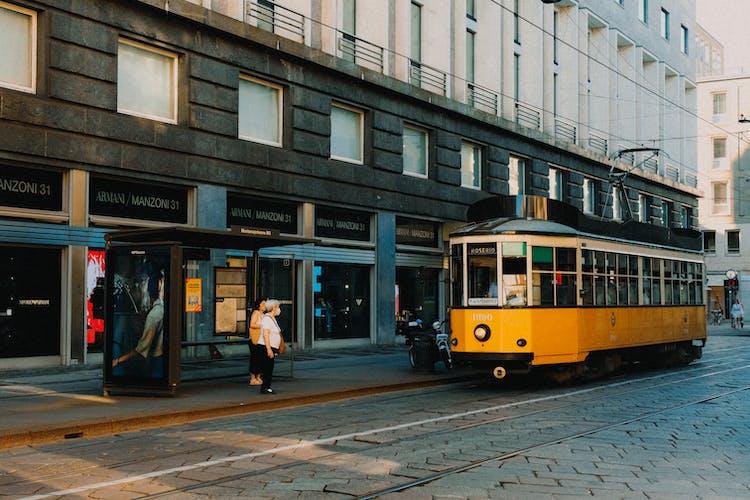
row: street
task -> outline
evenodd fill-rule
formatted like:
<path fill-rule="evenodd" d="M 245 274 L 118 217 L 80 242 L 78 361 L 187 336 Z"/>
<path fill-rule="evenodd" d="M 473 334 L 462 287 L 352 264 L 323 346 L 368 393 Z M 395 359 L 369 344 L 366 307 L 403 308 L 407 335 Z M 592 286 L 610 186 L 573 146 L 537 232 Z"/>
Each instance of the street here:
<path fill-rule="evenodd" d="M 71 440 L 5 450 L 0 454 L 0 498 L 229 498 L 556 498 L 560 497 L 653 498 L 750 498 L 750 458 L 746 451 L 750 441 L 748 390 L 750 386 L 750 335 L 732 334 L 711 336 L 702 359 L 689 366 L 665 370 L 640 370 L 586 384 L 558 386 L 528 380 L 505 383 L 466 382 L 209 420 L 99 438 Z"/>

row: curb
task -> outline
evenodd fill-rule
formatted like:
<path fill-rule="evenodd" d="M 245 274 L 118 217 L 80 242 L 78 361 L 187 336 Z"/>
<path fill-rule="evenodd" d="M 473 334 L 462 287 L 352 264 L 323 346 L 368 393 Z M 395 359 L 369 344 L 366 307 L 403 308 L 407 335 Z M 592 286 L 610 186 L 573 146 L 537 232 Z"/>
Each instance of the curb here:
<path fill-rule="evenodd" d="M 281 398 L 273 397 L 257 402 L 210 406 L 180 410 L 173 412 L 163 411 L 144 416 L 119 418 L 102 421 L 90 419 L 73 424 L 53 425 L 36 429 L 10 429 L 0 436 L 0 449 L 48 443 L 70 439 L 98 437 L 153 428 L 184 424 L 204 419 L 225 417 L 258 412 L 296 407 L 311 404 L 322 403 L 391 392 L 410 390 L 475 380 L 478 375 L 462 375 L 460 376 L 414 382 L 397 383 L 379 386 L 370 386 L 339 391 L 330 391 L 304 395 L 292 395 Z"/>

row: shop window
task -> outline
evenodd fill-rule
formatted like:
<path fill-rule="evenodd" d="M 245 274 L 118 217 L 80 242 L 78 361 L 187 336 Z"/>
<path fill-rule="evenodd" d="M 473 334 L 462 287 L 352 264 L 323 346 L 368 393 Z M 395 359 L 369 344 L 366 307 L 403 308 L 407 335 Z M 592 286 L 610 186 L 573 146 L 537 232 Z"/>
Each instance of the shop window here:
<path fill-rule="evenodd" d="M 365 265 L 316 263 L 314 270 L 315 281 L 314 286 L 314 298 L 315 340 L 370 338 L 370 267 Z"/>
<path fill-rule="evenodd" d="M 248 77 L 243 77 L 239 81 L 238 130 L 239 138 L 277 146 L 281 146 L 282 140 L 282 114 L 283 96 L 281 87 Z"/>
<path fill-rule="evenodd" d="M 728 230 L 726 234 L 727 234 L 727 252 L 731 254 L 736 254 L 740 253 L 740 230 Z"/>
<path fill-rule="evenodd" d="M 118 112 L 171 123 L 177 123 L 177 55 L 128 40 L 120 39 L 118 47 L 117 104 Z"/>
<path fill-rule="evenodd" d="M 86 321 L 86 329 L 87 327 L 86 339 L 87 349 L 89 353 L 103 351 L 104 313 L 104 290 L 105 268 L 105 250 L 89 250 L 87 258 L 86 283 L 87 302 Z"/>
<path fill-rule="evenodd" d="M 27 92 L 34 92 L 36 85 L 36 24 L 37 20 L 36 15 L 33 11 L 21 8 L 4 2 L 0 2 L 0 44 L 3 48 L 3 54 L 0 60 L 0 86 Z"/>
<path fill-rule="evenodd" d="M 482 173 L 481 166 L 482 159 L 481 148 L 479 145 L 464 141 L 461 146 L 461 186 L 477 189 L 481 189 L 481 177 Z"/>
<path fill-rule="evenodd" d="M 428 134 L 423 130 L 409 126 L 404 126 L 403 131 L 403 173 L 420 177 L 428 177 Z"/>
<path fill-rule="evenodd" d="M 363 163 L 363 112 L 338 104 L 333 104 L 331 110 L 331 127 L 330 152 L 331 158 L 356 163 Z"/>
<path fill-rule="evenodd" d="M 61 304 L 61 250 L 26 247 L 0 247 L 0 295 L 0 357 L 5 358 L 60 355 Z"/>
<path fill-rule="evenodd" d="M 396 312 L 406 319 L 406 315 L 413 319 L 421 319 L 426 327 L 436 320 L 441 320 L 439 309 L 439 271 L 435 269 L 429 269 L 422 267 L 396 267 Z"/>

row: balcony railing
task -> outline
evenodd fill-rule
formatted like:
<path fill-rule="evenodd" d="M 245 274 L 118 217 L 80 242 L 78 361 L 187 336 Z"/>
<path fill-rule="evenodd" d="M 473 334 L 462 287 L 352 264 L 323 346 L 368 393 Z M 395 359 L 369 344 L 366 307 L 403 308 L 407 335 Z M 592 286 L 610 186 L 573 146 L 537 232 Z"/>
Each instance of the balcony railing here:
<path fill-rule="evenodd" d="M 575 144 L 577 140 L 577 130 L 576 126 L 563 120 L 559 118 L 555 118 L 555 128 L 554 130 L 556 139 Z"/>
<path fill-rule="evenodd" d="M 643 160 L 641 164 L 641 170 L 648 171 L 654 173 L 658 173 L 658 161 L 656 157 L 652 156 Z"/>
<path fill-rule="evenodd" d="M 697 176 L 693 174 L 685 174 L 685 184 L 692 187 L 697 187 Z"/>
<path fill-rule="evenodd" d="M 539 130 L 541 126 L 541 113 L 537 110 L 529 106 L 523 104 L 519 102 L 515 102 L 515 120 L 517 124 L 534 129 Z"/>
<path fill-rule="evenodd" d="M 604 137 L 590 132 L 589 134 L 588 143 L 589 149 L 593 151 L 603 155 L 607 155 L 608 149 L 608 140 Z M 623 162 L 632 164 L 632 159 L 628 162 L 624 156 L 621 159 Z"/>
<path fill-rule="evenodd" d="M 384 49 L 367 41 L 347 33 L 340 33 L 338 40 L 338 48 L 341 53 L 342 58 L 363 66 L 383 72 Z"/>
<path fill-rule="evenodd" d="M 467 83 L 467 100 L 470 105 L 476 108 L 489 112 L 493 114 L 497 114 L 498 99 L 498 95 L 488 89 L 478 86 L 473 83 Z"/>
<path fill-rule="evenodd" d="M 410 60 L 410 80 L 411 84 L 442 95 L 447 95 L 447 80 L 446 73 L 414 60 Z"/>
<path fill-rule="evenodd" d="M 674 181 L 679 182 L 680 178 L 680 169 L 674 166 L 666 166 L 665 169 L 665 177 Z"/>
<path fill-rule="evenodd" d="M 301 14 L 269 1 L 264 1 L 256 3 L 251 0 L 245 0 L 245 17 L 244 21 L 248 24 L 253 24 L 260 28 L 301 43 L 305 43 L 305 17 Z"/>

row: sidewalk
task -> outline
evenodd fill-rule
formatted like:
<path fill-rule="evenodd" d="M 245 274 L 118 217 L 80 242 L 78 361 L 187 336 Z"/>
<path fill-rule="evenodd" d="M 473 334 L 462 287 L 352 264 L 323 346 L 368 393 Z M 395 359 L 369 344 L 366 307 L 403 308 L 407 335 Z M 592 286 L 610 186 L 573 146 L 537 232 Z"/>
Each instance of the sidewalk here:
<path fill-rule="evenodd" d="M 111 434 L 144 428 L 189 422 L 197 419 L 247 413 L 402 389 L 414 388 L 470 378 L 472 373 L 458 370 L 448 371 L 438 362 L 435 372 L 418 372 L 409 367 L 406 346 L 386 347 L 372 347 L 362 349 L 296 354 L 292 369 L 288 355 L 278 362 L 274 371 L 274 395 L 261 395 L 257 386 L 247 386 L 247 375 L 180 382 L 175 396 L 134 396 L 122 395 L 102 396 L 102 367 L 78 369 L 64 368 L 0 374 L 0 449 L 50 441 Z M 246 357 L 228 361 L 235 364 L 233 373 L 244 373 L 247 368 Z"/>

